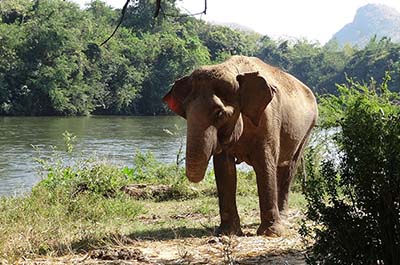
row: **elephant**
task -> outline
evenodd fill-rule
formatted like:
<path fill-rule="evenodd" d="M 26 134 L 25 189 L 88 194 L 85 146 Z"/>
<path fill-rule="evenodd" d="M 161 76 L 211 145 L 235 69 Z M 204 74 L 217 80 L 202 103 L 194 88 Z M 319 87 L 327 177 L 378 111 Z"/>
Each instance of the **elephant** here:
<path fill-rule="evenodd" d="M 217 234 L 242 235 L 236 201 L 236 191 L 237 187 L 236 164 L 244 162 L 253 167 L 256 177 L 261 222 L 257 230 L 257 235 L 282 236 L 284 229 L 281 221 L 287 213 L 289 189 L 298 163 L 310 134 L 317 121 L 318 113 L 317 103 L 311 89 L 293 76 L 254 57 L 233 56 L 221 64 L 200 67 L 187 76 L 177 80 L 163 99 L 170 109 L 187 120 L 187 136 L 185 165 L 186 175 L 191 182 L 197 183 L 203 179 L 212 155 L 219 203 L 220 225 L 217 230 Z"/>

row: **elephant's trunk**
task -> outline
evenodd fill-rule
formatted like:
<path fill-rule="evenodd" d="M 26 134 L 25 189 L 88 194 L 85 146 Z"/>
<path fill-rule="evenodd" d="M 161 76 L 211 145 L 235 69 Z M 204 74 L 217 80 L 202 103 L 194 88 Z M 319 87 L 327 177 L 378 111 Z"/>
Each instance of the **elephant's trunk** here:
<path fill-rule="evenodd" d="M 200 182 L 204 177 L 210 158 L 212 154 L 216 148 L 217 144 L 217 131 L 215 127 L 211 126 L 204 130 L 199 129 L 197 126 L 191 126 L 188 119 L 187 135 L 186 156 L 186 174 L 188 178 L 191 182 Z"/>

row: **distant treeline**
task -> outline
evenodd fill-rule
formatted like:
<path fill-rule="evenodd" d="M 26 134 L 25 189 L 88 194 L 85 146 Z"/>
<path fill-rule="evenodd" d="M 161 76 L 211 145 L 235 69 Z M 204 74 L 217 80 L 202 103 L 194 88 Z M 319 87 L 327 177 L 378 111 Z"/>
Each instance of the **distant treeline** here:
<path fill-rule="evenodd" d="M 161 114 L 167 111 L 161 99 L 176 78 L 188 73 L 200 65 L 218 63 L 235 54 L 256 56 L 291 73 L 308 85 L 318 94 L 336 93 L 335 83 L 344 83 L 347 76 L 359 81 L 372 79 L 381 80 L 387 71 L 391 72 L 392 79 L 389 84 L 391 89 L 400 90 L 400 45 L 393 43 L 388 39 L 373 39 L 364 49 L 348 46 L 341 48 L 335 43 L 329 43 L 324 46 L 307 40 L 276 40 L 251 32 L 238 31 L 222 26 L 208 24 L 189 16 L 183 16 L 175 6 L 175 0 L 163 1 L 162 13 L 157 20 L 153 18 L 155 5 L 153 0 L 137 0 L 128 8 L 125 20 L 115 36 L 105 46 L 99 46 L 113 31 L 120 18 L 120 10 L 116 10 L 98 0 L 94 0 L 82 10 L 77 4 L 60 0 L 1 0 L 0 8 L 0 115 L 75 115 L 98 114 Z"/>

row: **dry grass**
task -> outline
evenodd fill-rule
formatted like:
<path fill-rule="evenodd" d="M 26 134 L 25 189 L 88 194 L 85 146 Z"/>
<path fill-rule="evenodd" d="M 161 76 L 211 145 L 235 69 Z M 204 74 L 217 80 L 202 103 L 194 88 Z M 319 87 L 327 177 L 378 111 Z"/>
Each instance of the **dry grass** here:
<path fill-rule="evenodd" d="M 217 199 L 213 197 L 206 197 L 183 201 L 177 201 L 157 202 L 149 200 L 143 201 L 146 212 L 140 215 L 134 223 L 128 224 L 114 236 L 113 240 L 101 247 L 95 248 L 83 253 L 73 253 L 62 256 L 41 256 L 37 255 L 30 258 L 23 258 L 18 261 L 19 264 L 145 264 L 305 264 L 303 255 L 305 246 L 298 232 L 298 224 L 302 213 L 298 210 L 291 210 L 288 219 L 284 222 L 287 229 L 284 235 L 279 238 L 269 238 L 255 235 L 258 224 L 258 209 L 256 197 L 251 198 L 239 196 L 239 210 L 242 216 L 242 226 L 246 236 L 242 237 L 230 236 L 216 237 L 212 234 L 219 221 L 217 205 Z M 294 194 L 292 204 L 299 204 L 298 194 Z"/>
<path fill-rule="evenodd" d="M 56 166 L 52 168 L 52 174 L 35 187 L 32 193 L 20 198 L 0 198 L 0 264 L 69 264 L 73 263 L 92 264 L 252 264 L 267 262 L 276 262 L 280 264 L 286 260 L 292 259 L 291 264 L 303 263 L 302 252 L 304 247 L 297 232 L 297 222 L 300 215 L 298 210 L 292 212 L 287 224 L 288 230 L 283 237 L 274 239 L 256 236 L 255 232 L 259 223 L 259 211 L 255 177 L 252 173 L 239 172 L 237 201 L 243 229 L 247 236 L 242 237 L 215 237 L 214 232 L 219 223 L 218 199 L 212 174 L 199 184 L 190 184 L 185 178 L 182 170 L 160 164 L 148 157 L 143 157 L 141 164 L 132 169 L 119 169 L 111 165 L 86 164 L 75 168 Z M 304 206 L 304 198 L 297 193 L 293 193 L 290 202 L 292 209 L 299 209 Z M 131 183 L 131 194 L 127 195 L 124 187 Z M 140 191 L 143 186 L 146 193 Z"/>

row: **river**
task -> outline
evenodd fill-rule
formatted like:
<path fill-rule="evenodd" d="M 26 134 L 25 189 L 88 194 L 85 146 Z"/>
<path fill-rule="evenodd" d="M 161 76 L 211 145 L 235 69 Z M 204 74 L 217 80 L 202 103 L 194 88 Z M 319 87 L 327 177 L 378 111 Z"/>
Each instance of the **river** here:
<path fill-rule="evenodd" d="M 40 175 L 37 171 L 38 165 L 34 158 L 43 157 L 49 157 L 53 154 L 52 146 L 57 146 L 59 150 L 65 147 L 63 134 L 66 130 L 76 136 L 73 155 L 82 156 L 82 154 L 93 155 L 121 166 L 132 166 L 134 156 L 137 150 L 141 152 L 151 151 L 159 161 L 170 163 L 174 163 L 181 141 L 184 141 L 186 131 L 184 119 L 174 116 L 140 117 L 126 116 L 91 116 L 89 117 L 0 117 L 0 196 L 9 195 L 17 195 L 30 190 L 34 184 L 40 180 Z M 38 146 L 40 153 L 34 149 L 31 145 Z M 165 129 L 174 133 L 173 135 L 166 133 Z"/>

